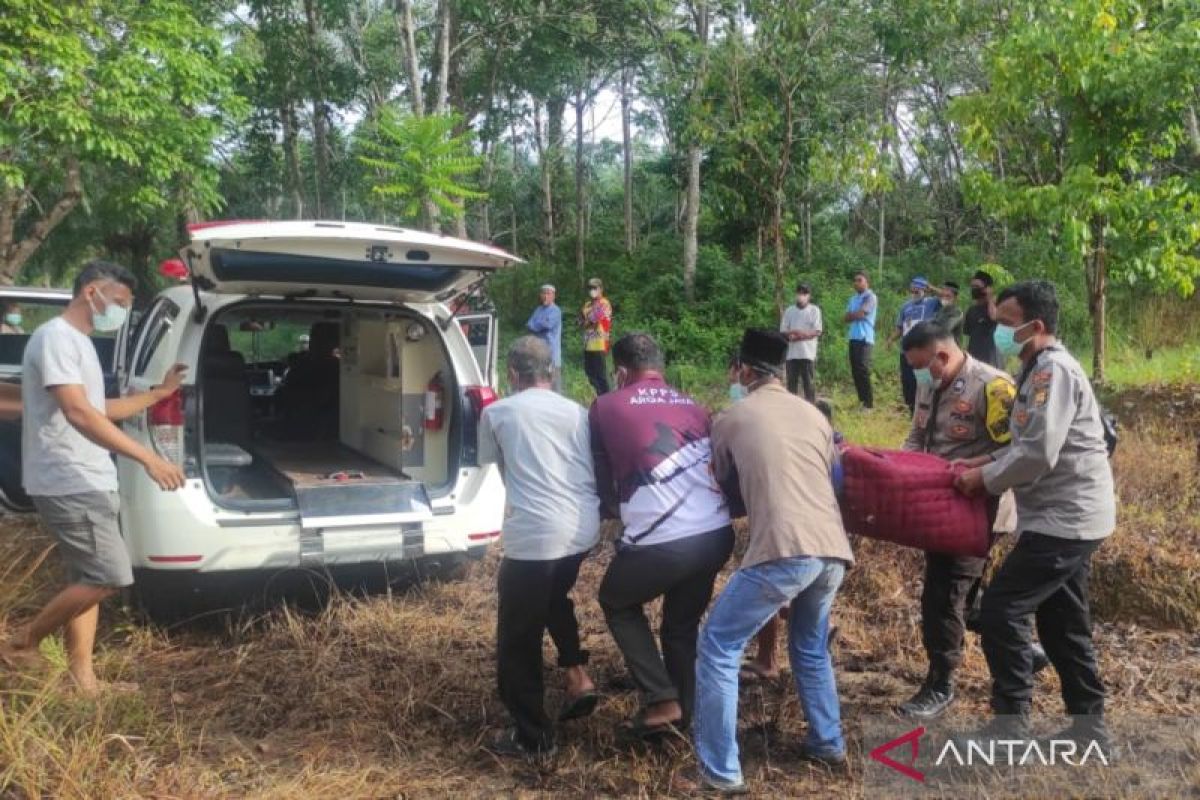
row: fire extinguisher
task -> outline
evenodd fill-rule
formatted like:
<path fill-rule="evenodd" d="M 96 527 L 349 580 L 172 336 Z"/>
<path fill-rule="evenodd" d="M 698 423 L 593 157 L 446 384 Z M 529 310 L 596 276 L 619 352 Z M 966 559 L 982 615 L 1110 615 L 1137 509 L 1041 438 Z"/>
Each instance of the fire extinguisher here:
<path fill-rule="evenodd" d="M 444 386 L 440 370 L 432 377 L 427 386 L 424 401 L 424 429 L 429 430 L 441 430 L 444 422 Z"/>

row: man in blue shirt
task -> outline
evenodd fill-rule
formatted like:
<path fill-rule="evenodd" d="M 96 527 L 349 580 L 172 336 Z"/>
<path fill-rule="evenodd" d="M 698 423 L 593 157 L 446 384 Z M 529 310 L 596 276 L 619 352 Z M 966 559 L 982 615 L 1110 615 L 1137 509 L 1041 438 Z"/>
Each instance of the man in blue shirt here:
<path fill-rule="evenodd" d="M 910 299 L 903 304 L 898 314 L 895 326 L 889 336 L 887 344 L 889 348 L 920 322 L 934 319 L 941 308 L 939 297 L 926 297 L 930 285 L 926 278 L 917 276 L 912 279 L 909 286 Z M 917 386 L 913 370 L 902 352 L 899 359 L 903 396 L 910 415 L 914 412 Z"/>
<path fill-rule="evenodd" d="M 872 352 L 875 339 L 875 326 L 878 304 L 876 296 L 870 288 L 867 274 L 863 271 L 858 271 L 854 277 L 855 294 L 849 301 L 844 319 L 849 325 L 849 356 L 851 369 L 858 397 L 863 407 L 868 409 L 873 408 L 873 392 L 870 373 Z"/>
<path fill-rule="evenodd" d="M 561 336 L 562 326 L 562 318 L 561 309 L 555 304 L 556 290 L 553 285 L 547 284 L 540 288 L 540 304 L 533 312 L 527 323 L 527 329 L 534 335 L 546 342 L 551 351 L 553 370 L 553 390 L 561 394 L 562 386 Z"/>

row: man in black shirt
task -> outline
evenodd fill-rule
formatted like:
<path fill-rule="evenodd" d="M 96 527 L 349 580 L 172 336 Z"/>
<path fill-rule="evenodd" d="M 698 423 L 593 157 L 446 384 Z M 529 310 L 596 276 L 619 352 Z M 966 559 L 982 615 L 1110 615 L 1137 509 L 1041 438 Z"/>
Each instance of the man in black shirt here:
<path fill-rule="evenodd" d="M 985 271 L 979 270 L 972 277 L 970 284 L 971 289 L 972 305 L 965 313 L 964 330 L 968 340 L 967 350 L 969 354 L 980 361 L 1000 369 L 1004 369 L 1005 361 L 996 348 L 993 337 L 996 326 L 995 317 L 995 303 L 993 295 L 993 278 Z"/>

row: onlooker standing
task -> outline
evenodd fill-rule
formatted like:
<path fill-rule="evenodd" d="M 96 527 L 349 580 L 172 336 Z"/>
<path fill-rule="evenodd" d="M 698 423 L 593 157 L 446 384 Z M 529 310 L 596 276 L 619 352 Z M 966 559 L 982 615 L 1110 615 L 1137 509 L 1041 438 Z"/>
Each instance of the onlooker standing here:
<path fill-rule="evenodd" d="M 972 305 L 964 314 L 964 330 L 967 337 L 967 349 L 970 355 L 980 361 L 1000 369 L 1005 367 L 1004 359 L 997 349 L 994 340 L 996 307 L 993 295 L 993 278 L 985 271 L 979 270 L 972 277 L 970 282 Z"/>
<path fill-rule="evenodd" d="M 177 490 L 185 484 L 183 470 L 125 434 L 114 422 L 130 418 L 177 392 L 187 369 L 180 365 L 172 367 L 161 385 L 149 391 L 106 401 L 102 369 L 89 334 L 116 331 L 124 324 L 133 298 L 134 278 L 124 267 L 95 260 L 86 265 L 75 282 L 73 297 L 62 314 L 39 327 L 30 339 L 23 358 L 22 404 L 23 408 L 22 471 L 25 487 L 65 561 L 68 584 L 25 626 L 0 648 L 0 659 L 14 666 L 36 666 L 40 661 L 38 643 L 56 630 L 64 629 L 69 672 L 79 691 L 92 696 L 105 687 L 94 674 L 93 652 L 100 602 L 133 583 L 132 564 L 119 530 L 118 476 L 112 452 L 141 463 L 152 480 L 163 490 Z"/>
<path fill-rule="evenodd" d="M 798 384 L 802 383 L 804 397 L 810 402 L 816 402 L 814 379 L 818 340 L 823 331 L 821 308 L 811 302 L 811 286 L 802 282 L 796 289 L 796 303 L 785 310 L 782 319 L 780 329 L 789 341 L 786 365 L 787 389 L 793 394 L 797 394 Z"/>
<path fill-rule="evenodd" d="M 784 603 L 789 603 L 789 657 L 808 728 L 802 757 L 829 765 L 845 764 L 845 750 L 835 678 L 827 646 L 830 609 L 847 565 L 854 561 L 833 490 L 832 474 L 838 459 L 830 424 L 816 407 L 787 393 L 778 378 L 786 352 L 787 341 L 776 332 L 747 330 L 741 345 L 741 380 L 752 393 L 716 419 L 713 430 L 713 473 L 735 505 L 744 500 L 750 527 L 746 556 L 711 609 L 699 639 L 694 732 L 700 787 L 731 793 L 744 790 L 737 743 L 738 672 L 747 643 Z"/>
<path fill-rule="evenodd" d="M 1115 528 L 1116 513 L 1113 478 L 1108 458 L 1100 407 L 1083 368 L 1056 339 L 1059 306 L 1053 284 L 1037 280 L 1018 283 L 1000 293 L 996 314 L 996 342 L 1002 356 L 1019 356 L 1022 367 L 1011 417 L 1012 443 L 1005 451 L 965 462 L 972 468 L 958 477 L 957 486 L 968 495 L 983 490 L 993 495 L 1014 490 L 1021 536 L 983 595 L 979 623 L 992 681 L 992 710 L 999 716 L 978 735 L 987 738 L 1026 738 L 1033 688 L 1030 618 L 1035 619 L 1040 640 L 1061 681 L 1061 693 L 1073 725 L 1054 739 L 1108 741 L 1103 720 L 1105 693 L 1093 647 L 1088 589 L 1091 556 Z"/>
<path fill-rule="evenodd" d="M 516 393 L 487 407 L 482 415 L 479 451 L 480 463 L 499 463 L 508 496 L 502 534 L 503 557 L 498 578 L 497 674 L 500 696 L 515 724 L 490 744 L 491 751 L 508 756 L 550 756 L 556 749 L 554 724 L 544 709 L 542 642 L 547 627 L 559 653 L 558 665 L 566 669 L 567 697 L 559 720 L 591 714 L 599 698 L 585 668 L 589 655 L 582 649 L 573 603 L 569 596 L 582 562 L 599 538 L 599 513 L 586 410 L 551 390 L 552 366 L 549 346 L 536 336 L 522 336 L 511 345 L 507 358 L 508 381 Z"/>
<path fill-rule="evenodd" d="M 933 321 L 952 335 L 956 344 L 961 347 L 964 322 L 964 314 L 958 306 L 959 286 L 955 281 L 945 281 L 938 291 L 939 307 L 934 317 Z"/>
<path fill-rule="evenodd" d="M 700 620 L 711 598 L 714 579 L 733 551 L 734 537 L 725 497 L 711 475 L 710 415 L 690 397 L 667 385 L 662 377 L 663 355 L 654 340 L 646 334 L 630 334 L 617 341 L 612 349 L 618 389 L 595 399 L 589 417 L 597 484 L 605 516 L 621 518 L 624 529 L 612 561 L 600 587 L 599 600 L 610 629 L 644 701 L 641 711 L 624 725 L 626 732 L 639 737 L 653 736 L 690 721 L 694 697 L 696 642 Z M 661 654 L 644 611 L 645 604 L 662 597 Z"/>
<path fill-rule="evenodd" d="M 878 307 L 877 297 L 870 288 L 867 274 L 863 271 L 858 271 L 854 277 L 855 294 L 850 298 L 844 319 L 849 325 L 849 360 L 858 398 L 863 407 L 868 409 L 873 408 L 873 390 L 871 380 L 871 363 L 873 346 L 875 341 L 875 326 Z"/>
<path fill-rule="evenodd" d="M 561 347 L 562 319 L 561 309 L 556 304 L 556 288 L 549 283 L 540 287 L 540 303 L 530 316 L 526 326 L 530 332 L 547 343 L 551 353 L 554 375 L 552 383 L 554 390 L 561 393 L 562 387 L 562 370 Z"/>
<path fill-rule="evenodd" d="M 584 330 L 584 362 L 585 372 L 597 396 L 603 395 L 610 390 L 607 369 L 607 354 L 609 350 L 613 313 L 611 302 L 604 296 L 603 283 L 599 278 L 592 278 L 587 282 L 589 298 L 582 308 L 581 319 Z"/>
<path fill-rule="evenodd" d="M 895 325 L 888 338 L 887 343 L 889 348 L 899 339 L 920 322 L 933 319 L 942 305 L 937 297 L 927 297 L 928 282 L 923 276 L 915 276 L 910 283 L 909 290 L 910 298 L 900 307 Z M 910 415 L 913 413 L 917 387 L 912 368 L 901 351 L 899 359 L 903 398 Z"/>

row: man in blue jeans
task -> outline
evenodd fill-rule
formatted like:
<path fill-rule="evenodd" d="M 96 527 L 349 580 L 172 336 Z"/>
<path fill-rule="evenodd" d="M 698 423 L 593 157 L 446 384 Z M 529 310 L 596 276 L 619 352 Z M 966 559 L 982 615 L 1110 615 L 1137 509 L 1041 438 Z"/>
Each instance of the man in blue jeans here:
<path fill-rule="evenodd" d="M 713 606 L 700 635 L 697 654 L 694 738 L 699 771 L 694 782 L 677 788 L 713 790 L 728 794 L 746 793 L 737 744 L 738 673 L 749 640 L 787 603 L 789 607 L 789 659 L 809 728 L 801 757 L 830 766 L 844 765 L 845 751 L 835 678 L 827 646 L 830 609 L 846 568 L 853 561 L 831 480 L 838 458 L 831 426 L 818 408 L 788 393 L 779 380 L 788 342 L 774 331 L 747 330 L 741 345 L 739 379 L 750 395 L 715 420 L 712 434 L 714 475 L 735 506 L 744 505 L 750 528 L 745 558 Z"/>

